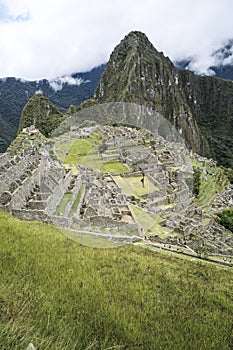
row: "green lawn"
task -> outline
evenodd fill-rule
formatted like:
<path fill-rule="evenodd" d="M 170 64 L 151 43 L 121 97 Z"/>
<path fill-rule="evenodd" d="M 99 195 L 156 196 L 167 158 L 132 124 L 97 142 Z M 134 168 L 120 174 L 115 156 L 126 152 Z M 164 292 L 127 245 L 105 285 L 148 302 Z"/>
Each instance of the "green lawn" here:
<path fill-rule="evenodd" d="M 71 199 L 72 197 L 72 193 L 65 193 L 61 201 L 57 207 L 55 213 L 55 215 L 62 215 L 60 214 L 64 215 L 65 210 L 68 203 Z"/>
<path fill-rule="evenodd" d="M 89 167 L 96 170 L 100 170 L 101 165 L 102 167 L 103 162 L 101 158 L 100 157 L 96 151 L 96 153 L 92 153 L 87 155 L 84 157 L 83 156 L 82 162 L 79 163 L 83 165 L 84 166 Z"/>
<path fill-rule="evenodd" d="M 138 207 L 135 205 L 131 205 L 132 209 L 134 212 L 140 224 L 141 225 L 148 236 L 156 234 L 160 236 L 161 238 L 170 237 L 171 233 L 169 229 L 165 227 L 160 226 L 159 223 L 162 219 L 160 216 L 156 215 L 155 217 L 148 213 L 142 208 Z"/>
<path fill-rule="evenodd" d="M 114 349 L 137 350 L 161 349 L 172 350 L 231 350 L 233 342 L 232 320 L 233 308 L 233 287 L 232 270 L 177 258 L 173 255 L 154 252 L 143 248 L 127 245 L 112 249 L 99 249 L 86 246 L 69 239 L 58 229 L 49 225 L 37 222 L 26 223 L 0 212 L 0 310 L 0 339 L 1 349 L 10 350 L 21 350 L 26 348 L 31 341 L 37 350 L 83 350 L 92 349 L 99 350 Z"/>
<path fill-rule="evenodd" d="M 85 186 L 83 183 L 81 187 L 79 190 L 79 192 L 78 192 L 76 197 L 73 203 L 70 211 L 69 216 L 70 217 L 76 214 L 77 212 L 78 207 L 80 200 L 81 197 L 84 190 Z"/>
<path fill-rule="evenodd" d="M 94 147 L 92 142 L 88 140 L 84 139 L 76 139 L 72 144 L 67 150 L 68 153 L 64 159 L 64 161 L 63 162 L 67 164 L 80 164 L 82 161 L 84 156 L 86 156 L 93 148 Z"/>
<path fill-rule="evenodd" d="M 89 137 L 94 143 L 98 144 L 102 143 L 102 134 L 100 132 L 96 131 L 95 131 L 91 133 Z"/>
<path fill-rule="evenodd" d="M 101 172 L 118 173 L 120 173 L 129 172 L 129 168 L 120 162 L 115 161 L 117 162 L 112 162 L 104 163 L 100 168 Z"/>
<path fill-rule="evenodd" d="M 65 236 L 80 244 L 90 247 L 101 248 L 117 248 L 123 245 L 125 244 L 123 243 L 119 243 L 102 237 L 97 235 L 85 233 L 80 233 L 70 230 L 62 230 Z"/>
<path fill-rule="evenodd" d="M 142 177 L 143 176 L 132 176 L 128 177 L 114 176 L 115 181 L 117 182 L 118 186 L 122 188 L 127 196 L 133 195 L 137 197 L 151 193 L 157 190 L 157 189 L 154 185 L 145 175 L 144 179 L 144 188 L 141 181 Z"/>

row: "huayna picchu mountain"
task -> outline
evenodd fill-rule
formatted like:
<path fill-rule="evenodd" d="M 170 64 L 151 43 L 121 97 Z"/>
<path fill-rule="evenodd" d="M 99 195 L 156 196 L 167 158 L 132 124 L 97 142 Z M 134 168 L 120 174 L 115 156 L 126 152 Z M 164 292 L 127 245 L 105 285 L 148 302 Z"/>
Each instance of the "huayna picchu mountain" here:
<path fill-rule="evenodd" d="M 176 68 L 168 57 L 157 51 L 143 33 L 135 31 L 128 34 L 113 51 L 95 92 L 95 99 L 100 103 L 121 101 L 138 103 L 156 109 L 176 127 L 186 140 L 188 145 L 197 152 L 209 157 L 213 157 L 218 163 L 229 167 L 233 167 L 232 151 L 233 147 L 233 82 L 211 77 L 204 77 L 196 76 L 192 72 Z"/>

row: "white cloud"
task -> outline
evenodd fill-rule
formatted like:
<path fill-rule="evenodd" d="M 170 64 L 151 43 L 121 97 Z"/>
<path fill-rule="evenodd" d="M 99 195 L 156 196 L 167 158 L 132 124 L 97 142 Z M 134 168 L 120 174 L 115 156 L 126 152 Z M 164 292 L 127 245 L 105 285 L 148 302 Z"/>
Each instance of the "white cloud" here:
<path fill-rule="evenodd" d="M 69 76 L 62 76 L 64 77 L 56 78 L 49 80 L 49 83 L 53 90 L 58 91 L 62 89 L 64 85 L 74 85 L 78 86 L 84 83 L 88 82 L 88 80 L 86 80 L 86 81 L 81 78 L 76 78 Z"/>
<path fill-rule="evenodd" d="M 233 0 L 143 0 L 90 0 L 86 1 L 76 0 L 1 0 L 0 5 L 5 5 L 6 12 L 0 18 L 0 76 L 14 76 L 29 79 L 53 78 L 87 70 L 107 61 L 112 50 L 126 34 L 132 30 L 140 30 L 144 32 L 158 50 L 162 51 L 172 59 L 195 57 L 196 71 L 206 71 L 213 61 L 212 52 L 223 42 L 232 37 L 233 33 L 233 23 L 232 19 L 233 7 Z"/>

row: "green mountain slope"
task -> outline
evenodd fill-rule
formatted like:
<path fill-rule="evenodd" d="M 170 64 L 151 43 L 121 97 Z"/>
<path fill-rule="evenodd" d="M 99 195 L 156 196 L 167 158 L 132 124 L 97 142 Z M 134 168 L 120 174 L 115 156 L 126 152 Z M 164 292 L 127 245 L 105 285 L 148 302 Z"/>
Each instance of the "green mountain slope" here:
<path fill-rule="evenodd" d="M 30 98 L 38 91 L 42 91 L 44 96 L 46 96 L 57 108 L 63 112 L 71 105 L 78 105 L 85 100 L 92 97 L 104 68 L 104 64 L 100 66 L 93 68 L 92 71 L 74 74 L 69 78 L 74 81 L 80 81 L 80 84 L 71 85 L 65 82 L 57 89 L 52 88 L 53 84 L 57 82 L 61 84 L 61 80 L 57 79 L 53 80 L 52 82 L 45 79 L 38 81 L 28 81 L 11 77 L 0 79 L 0 113 L 2 117 L 0 126 L 0 139 L 2 139 L 0 146 L 0 152 L 4 152 L 17 133 L 21 113 L 23 108 Z M 7 129 L 3 127 L 3 123 L 7 124 Z"/>
<path fill-rule="evenodd" d="M 178 71 L 167 57 L 157 51 L 149 41 L 145 34 L 138 32 L 130 32 L 114 50 L 102 76 L 99 84 L 95 92 L 96 99 L 100 102 L 116 102 L 120 101 L 133 102 L 155 108 L 173 124 L 179 129 L 182 129 L 184 136 L 190 145 L 198 151 L 200 143 L 199 131 L 183 91 L 179 87 L 177 83 L 178 77 Z"/>
<path fill-rule="evenodd" d="M 115 102 L 120 101 L 133 102 L 157 109 L 163 115 L 177 128 L 184 137 L 190 147 L 206 156 L 212 157 L 225 166 L 233 166 L 232 146 L 233 134 L 233 82 L 211 77 L 199 77 L 188 71 L 183 71 L 176 68 L 169 59 L 155 49 L 144 34 L 139 32 L 131 32 L 121 42 L 112 53 L 95 93 L 95 97 L 98 102 Z"/>
<path fill-rule="evenodd" d="M 1 274 L 0 287 L 0 343 L 2 349 L 26 349 L 30 341 L 38 349 L 48 350 L 97 349 L 133 349 L 137 350 L 160 349 L 174 350 L 213 349 L 231 350 L 233 345 L 232 322 L 232 271 L 210 265 L 179 259 L 169 253 L 154 252 L 141 248 L 127 245 L 116 249 L 96 249 L 73 242 L 64 236 L 58 229 L 46 224 L 36 222 L 26 223 L 0 212 L 0 270 Z"/>
<path fill-rule="evenodd" d="M 10 122 L 7 122 L 1 114 L 0 115 L 0 123 L 1 127 L 0 140 L 0 152 L 8 146 L 11 141 L 11 133 L 14 132 L 14 133 L 17 131 L 15 126 Z"/>
<path fill-rule="evenodd" d="M 199 77 L 188 71 L 180 71 L 180 84 L 189 102 L 190 107 L 200 129 L 202 136 L 202 153 L 209 157 L 216 159 L 219 163 L 228 167 L 233 167 L 233 156 L 232 152 L 233 146 L 233 82 L 213 77 Z"/>
<path fill-rule="evenodd" d="M 64 118 L 62 113 L 44 96 L 41 94 L 35 94 L 28 102 L 23 109 L 19 125 L 19 131 L 26 127 L 33 125 L 42 132 L 45 136 L 49 136 L 53 130 L 57 127 Z"/>

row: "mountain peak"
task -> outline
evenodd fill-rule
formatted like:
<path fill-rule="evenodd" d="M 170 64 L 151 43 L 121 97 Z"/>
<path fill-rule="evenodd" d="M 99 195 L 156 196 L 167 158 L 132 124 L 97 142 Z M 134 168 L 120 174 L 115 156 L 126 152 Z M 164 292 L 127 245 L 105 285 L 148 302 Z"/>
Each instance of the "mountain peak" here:
<path fill-rule="evenodd" d="M 145 34 L 139 31 L 132 31 L 116 46 L 105 69 L 95 93 L 96 101 L 103 102 L 129 102 L 141 104 L 158 111 L 166 118 L 175 125 L 191 147 L 198 151 L 200 142 L 198 129 L 192 115 L 192 113 L 180 88 L 179 73 L 178 69 L 174 66 L 170 60 L 161 53 L 156 50 Z"/>
<path fill-rule="evenodd" d="M 226 81 L 212 77 L 199 77 L 189 71 L 177 69 L 168 57 L 157 51 L 144 33 L 137 31 L 132 31 L 117 45 L 111 55 L 95 92 L 95 101 L 102 103 L 111 102 L 129 102 L 144 106 L 148 109 L 156 110 L 171 122 L 183 137 L 189 147 L 196 152 L 215 159 L 221 164 L 232 167 L 233 162 L 232 157 L 232 113 L 233 109 L 232 100 L 233 85 L 231 81 Z M 225 57 L 229 50 L 230 45 L 224 52 Z M 227 139 L 226 146 L 222 146 Z"/>
<path fill-rule="evenodd" d="M 114 56 L 114 52 L 119 53 L 124 56 L 124 54 L 126 50 L 129 55 L 133 52 L 137 52 L 142 54 L 144 52 L 145 54 L 145 51 L 152 50 L 154 54 L 163 55 L 163 54 L 157 51 L 144 33 L 139 31 L 131 31 L 130 33 L 126 35 L 120 43 L 115 49 L 113 53 Z"/>
<path fill-rule="evenodd" d="M 22 112 L 19 127 L 19 131 L 26 127 L 33 125 L 42 132 L 42 135 L 49 136 L 52 131 L 56 128 L 63 119 L 62 113 L 51 103 L 47 97 L 40 93 L 37 93 L 29 99 Z"/>
<path fill-rule="evenodd" d="M 127 34 L 121 42 L 121 43 L 128 42 L 137 43 L 139 44 L 140 42 L 143 43 L 147 44 L 152 45 L 147 36 L 143 32 L 137 31 L 131 31 L 131 32 Z"/>

